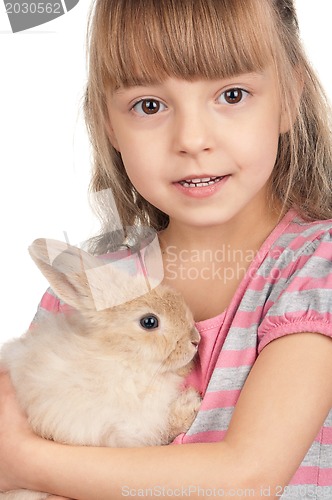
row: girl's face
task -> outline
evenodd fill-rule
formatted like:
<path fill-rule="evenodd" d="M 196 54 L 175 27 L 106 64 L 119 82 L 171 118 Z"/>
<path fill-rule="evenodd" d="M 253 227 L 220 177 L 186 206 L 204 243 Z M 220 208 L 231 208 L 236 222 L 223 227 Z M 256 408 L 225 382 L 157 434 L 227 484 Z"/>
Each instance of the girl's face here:
<path fill-rule="evenodd" d="M 259 73 L 250 73 L 219 80 L 198 80 L 192 81 L 170 78 L 161 83 L 119 89 L 108 97 L 109 135 L 112 144 L 121 154 L 128 176 L 139 193 L 150 203 L 169 215 L 171 221 L 193 226 L 209 226 L 221 224 L 243 215 L 249 210 L 260 219 L 267 209 L 267 184 L 276 160 L 279 134 L 285 130 L 274 74 L 270 69 Z"/>

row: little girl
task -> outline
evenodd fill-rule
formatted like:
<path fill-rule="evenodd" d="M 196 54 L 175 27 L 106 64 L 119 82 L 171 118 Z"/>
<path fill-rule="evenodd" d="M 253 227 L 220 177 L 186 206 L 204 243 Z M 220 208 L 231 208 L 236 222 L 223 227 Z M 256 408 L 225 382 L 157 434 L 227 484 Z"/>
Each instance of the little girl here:
<path fill-rule="evenodd" d="M 182 292 L 193 312 L 202 338 L 197 366 L 190 380 L 203 394 L 202 406 L 192 427 L 171 446 L 131 449 L 113 449 L 65 446 L 35 437 L 19 410 L 7 374 L 1 374 L 0 398 L 0 489 L 30 488 L 77 499 L 114 499 L 126 496 L 204 496 L 299 499 L 332 498 L 332 199 L 331 186 L 332 158 L 327 106 L 321 88 L 302 51 L 293 0 L 96 0 L 90 31 L 89 74 L 85 110 L 94 149 L 93 191 L 112 189 L 124 228 L 137 224 L 150 225 L 159 232 L 164 259 L 165 281 Z M 41 305 L 44 312 L 61 308 L 56 299 L 46 295 Z M 107 210 L 104 206 L 104 233 L 108 229 Z M 97 251 L 104 251 L 102 238 Z"/>

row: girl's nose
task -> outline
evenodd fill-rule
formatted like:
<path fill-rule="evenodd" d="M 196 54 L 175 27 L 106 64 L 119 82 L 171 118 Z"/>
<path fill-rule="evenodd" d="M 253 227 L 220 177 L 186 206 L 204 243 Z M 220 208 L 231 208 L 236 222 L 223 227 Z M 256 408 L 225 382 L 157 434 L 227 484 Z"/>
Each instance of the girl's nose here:
<path fill-rule="evenodd" d="M 174 144 L 177 153 L 190 156 L 196 156 L 204 152 L 212 151 L 214 147 L 214 138 L 213 125 L 209 113 L 200 112 L 197 110 L 182 114 L 176 117 L 176 122 L 173 130 Z"/>

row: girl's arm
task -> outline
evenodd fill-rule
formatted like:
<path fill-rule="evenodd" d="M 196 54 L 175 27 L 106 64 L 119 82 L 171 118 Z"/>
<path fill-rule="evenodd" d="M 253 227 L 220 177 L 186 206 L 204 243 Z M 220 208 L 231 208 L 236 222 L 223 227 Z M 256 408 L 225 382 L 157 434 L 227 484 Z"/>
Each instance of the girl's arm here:
<path fill-rule="evenodd" d="M 277 339 L 264 348 L 249 375 L 241 394 L 228 431 L 223 443 L 197 444 L 131 449 L 118 449 L 68 446 L 54 443 L 35 437 L 27 427 L 21 415 L 17 416 L 12 396 L 8 394 L 9 409 L 4 408 L 5 396 L 0 400 L 0 489 L 22 487 L 51 492 L 55 494 L 82 500 L 105 500 L 134 496 L 166 496 L 169 489 L 169 495 L 199 497 L 206 495 L 234 498 L 234 490 L 238 490 L 238 497 L 246 495 L 261 500 L 270 488 L 270 498 L 274 498 L 289 481 L 297 469 L 323 423 L 332 405 L 332 339 L 319 334 L 304 333 L 290 335 Z M 0 387 L 0 394 L 6 385 L 4 380 Z M 215 495 L 210 494 L 215 488 Z"/>

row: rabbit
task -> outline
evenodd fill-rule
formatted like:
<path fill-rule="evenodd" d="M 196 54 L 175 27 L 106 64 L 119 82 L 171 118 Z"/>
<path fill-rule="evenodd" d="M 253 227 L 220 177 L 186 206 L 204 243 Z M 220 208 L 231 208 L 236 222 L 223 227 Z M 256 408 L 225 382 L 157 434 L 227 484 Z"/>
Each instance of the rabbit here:
<path fill-rule="evenodd" d="M 185 387 L 184 379 L 192 368 L 200 337 L 191 314 L 181 294 L 161 283 L 142 295 L 144 276 L 133 277 L 78 248 L 53 240 L 38 239 L 29 248 L 30 255 L 49 282 L 56 295 L 73 308 L 71 312 L 51 314 L 41 319 L 22 336 L 3 345 L 0 354 L 0 364 L 9 371 L 21 405 L 27 414 L 31 426 L 38 435 L 62 443 L 77 445 L 120 447 L 134 447 L 169 444 L 178 434 L 186 431 L 193 422 L 201 402 L 201 397 L 193 387 Z M 0 494 L 0 499 L 13 500 L 41 500 L 47 498 L 48 494 L 23 490 L 16 490 Z M 123 304 L 123 298 L 129 296 L 136 297 Z M 50 262 L 51 253 L 58 256 Z"/>

